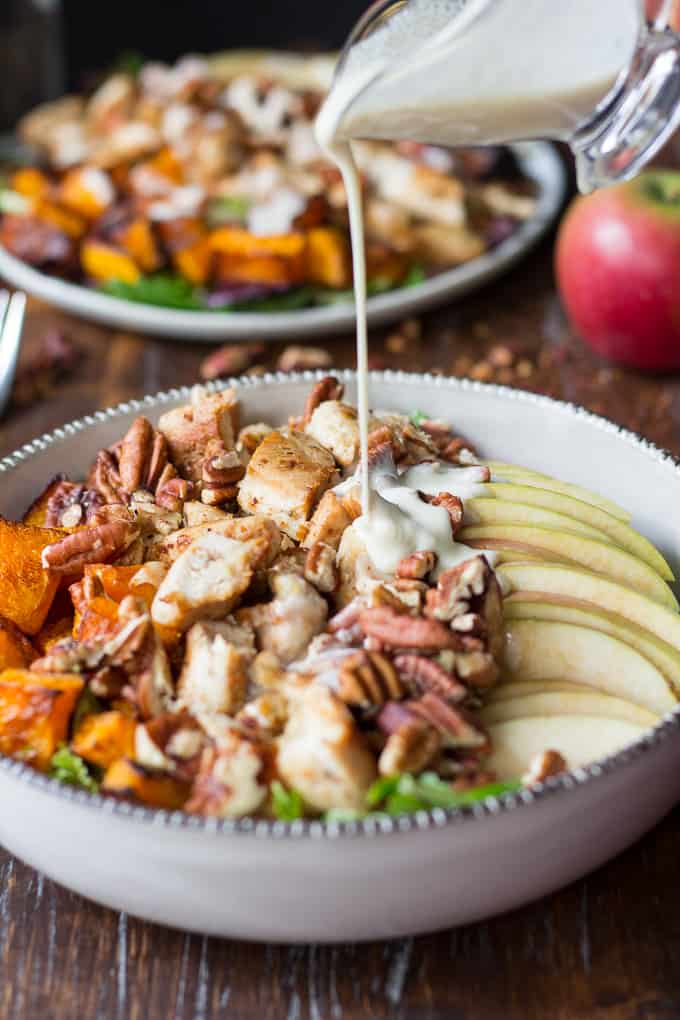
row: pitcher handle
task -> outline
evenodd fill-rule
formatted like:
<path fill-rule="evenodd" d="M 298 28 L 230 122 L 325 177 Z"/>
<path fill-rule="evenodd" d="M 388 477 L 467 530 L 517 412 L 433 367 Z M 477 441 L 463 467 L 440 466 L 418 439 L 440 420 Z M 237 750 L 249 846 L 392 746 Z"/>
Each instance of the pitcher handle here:
<path fill-rule="evenodd" d="M 680 36 L 668 27 L 674 0 L 664 0 L 657 16 L 650 26 L 643 24 L 635 54 L 628 70 L 623 76 L 614 92 L 595 113 L 589 123 L 577 130 L 570 143 L 575 155 L 579 190 L 587 192 L 602 186 L 633 177 L 653 158 L 680 125 Z"/>

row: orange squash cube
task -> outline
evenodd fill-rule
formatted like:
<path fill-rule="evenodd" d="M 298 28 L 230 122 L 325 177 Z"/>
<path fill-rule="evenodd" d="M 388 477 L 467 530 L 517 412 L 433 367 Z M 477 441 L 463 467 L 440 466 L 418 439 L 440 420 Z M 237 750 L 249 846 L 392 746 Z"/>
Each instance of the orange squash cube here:
<path fill-rule="evenodd" d="M 101 784 L 101 792 L 135 800 L 145 805 L 173 810 L 179 810 L 188 798 L 189 784 L 178 780 L 167 774 L 150 770 L 127 758 L 122 758 L 110 765 Z"/>
<path fill-rule="evenodd" d="M 40 198 L 35 201 L 35 214 L 38 219 L 56 228 L 67 236 L 75 240 L 81 238 L 87 229 L 87 223 L 80 215 L 45 198 Z"/>
<path fill-rule="evenodd" d="M 141 278 L 141 272 L 134 260 L 126 253 L 101 241 L 91 239 L 85 241 L 81 247 L 81 262 L 84 272 L 93 279 L 103 282 L 107 282 L 115 280 L 130 284 L 136 283 Z"/>
<path fill-rule="evenodd" d="M 12 668 L 27 668 L 34 659 L 38 657 L 38 653 L 31 643 L 10 620 L 0 617 L 0 671 Z"/>
<path fill-rule="evenodd" d="M 202 221 L 194 217 L 180 217 L 176 219 L 161 221 L 157 224 L 163 243 L 171 254 L 192 247 L 202 240 L 207 234 L 206 228 Z"/>
<path fill-rule="evenodd" d="M 304 234 L 300 233 L 266 236 L 260 236 L 252 234 L 244 228 L 224 226 L 216 229 L 210 233 L 210 241 L 213 251 L 223 254 L 246 257 L 267 256 L 279 256 L 285 259 L 294 259 L 303 257 L 306 245 L 306 239 Z"/>
<path fill-rule="evenodd" d="M 12 190 L 28 198 L 38 198 L 46 196 L 50 189 L 50 182 L 47 176 L 39 169 L 32 167 L 19 168 L 12 176 L 10 186 Z"/>
<path fill-rule="evenodd" d="M 0 753 L 8 755 L 18 755 L 40 770 L 46 770 L 58 746 L 66 740 L 71 716 L 84 685 L 83 679 L 75 675 L 60 675 L 32 673 L 23 669 L 6 669 L 0 675 Z"/>
<path fill-rule="evenodd" d="M 106 769 L 118 759 L 133 757 L 136 725 L 136 720 L 118 711 L 109 711 L 87 716 L 78 728 L 71 742 L 71 749 L 87 761 L 102 768 Z"/>
<path fill-rule="evenodd" d="M 0 614 L 14 623 L 24 634 L 34 635 L 41 629 L 59 586 L 59 578 L 42 568 L 41 553 L 46 546 L 59 541 L 68 533 L 62 529 L 50 529 L 12 522 L 0 518 Z"/>
<path fill-rule="evenodd" d="M 150 273 L 159 269 L 163 264 L 163 258 L 155 238 L 151 222 L 141 217 L 132 220 L 116 233 L 115 240 L 131 257 L 140 269 L 146 273 Z"/>
<path fill-rule="evenodd" d="M 96 597 L 87 604 L 82 613 L 78 611 L 74 619 L 74 638 L 84 643 L 103 640 L 113 636 L 116 632 L 118 620 L 118 603 L 107 597 Z"/>
<path fill-rule="evenodd" d="M 58 193 L 59 202 L 88 221 L 93 221 L 105 212 L 115 201 L 116 193 L 111 177 L 105 170 L 93 167 L 78 167 L 68 171 L 62 179 Z"/>
<path fill-rule="evenodd" d="M 352 278 L 350 248 L 348 239 L 337 229 L 330 227 L 318 227 L 310 230 L 307 236 L 306 264 L 307 278 L 312 283 L 331 288 L 344 289 L 350 287 Z"/>
<path fill-rule="evenodd" d="M 85 568 L 85 577 L 96 577 L 101 583 L 106 596 L 118 603 L 131 594 L 139 594 L 132 590 L 131 582 L 140 569 L 142 565 L 118 566 L 106 564 L 88 564 Z"/>
<path fill-rule="evenodd" d="M 210 278 L 214 257 L 214 253 L 208 239 L 204 238 L 199 240 L 191 246 L 177 250 L 172 256 L 172 263 L 179 273 L 195 285 L 205 284 Z"/>

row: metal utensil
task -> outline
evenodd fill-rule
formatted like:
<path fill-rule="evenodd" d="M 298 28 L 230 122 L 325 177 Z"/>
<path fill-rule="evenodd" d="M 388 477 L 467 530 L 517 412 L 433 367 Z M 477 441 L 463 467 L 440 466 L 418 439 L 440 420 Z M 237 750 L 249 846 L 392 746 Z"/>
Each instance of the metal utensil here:
<path fill-rule="evenodd" d="M 8 291 L 4 290 L 0 292 L 0 416 L 4 413 L 10 398 L 15 375 L 24 321 L 26 304 L 26 295 L 18 291 L 10 296 Z"/>

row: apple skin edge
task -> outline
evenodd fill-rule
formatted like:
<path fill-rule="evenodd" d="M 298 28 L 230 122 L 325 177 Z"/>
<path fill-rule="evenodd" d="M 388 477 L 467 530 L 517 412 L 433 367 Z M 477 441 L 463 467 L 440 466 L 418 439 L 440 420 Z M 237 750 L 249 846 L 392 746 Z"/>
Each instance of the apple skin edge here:
<path fill-rule="evenodd" d="M 587 343 L 601 355 L 632 367 L 653 372 L 680 368 L 680 290 L 678 273 L 680 265 L 680 172 L 650 171 L 637 178 L 576 199 L 563 220 L 556 245 L 555 266 L 561 297 L 572 323 Z"/>

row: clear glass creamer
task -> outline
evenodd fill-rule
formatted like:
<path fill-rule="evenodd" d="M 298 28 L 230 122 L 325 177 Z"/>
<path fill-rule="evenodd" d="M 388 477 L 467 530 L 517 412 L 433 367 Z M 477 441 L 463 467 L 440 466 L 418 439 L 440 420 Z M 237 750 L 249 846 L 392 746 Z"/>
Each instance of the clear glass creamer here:
<path fill-rule="evenodd" d="M 346 44 L 330 94 L 319 119 L 322 135 L 337 142 L 354 138 L 406 139 L 444 145 L 473 145 L 545 137 L 568 142 L 575 154 L 580 189 L 586 191 L 633 175 L 649 160 L 680 123 L 680 37 L 665 27 L 672 0 L 662 3 L 658 19 L 650 26 L 644 16 L 642 0 L 377 0 L 358 23 Z"/>

